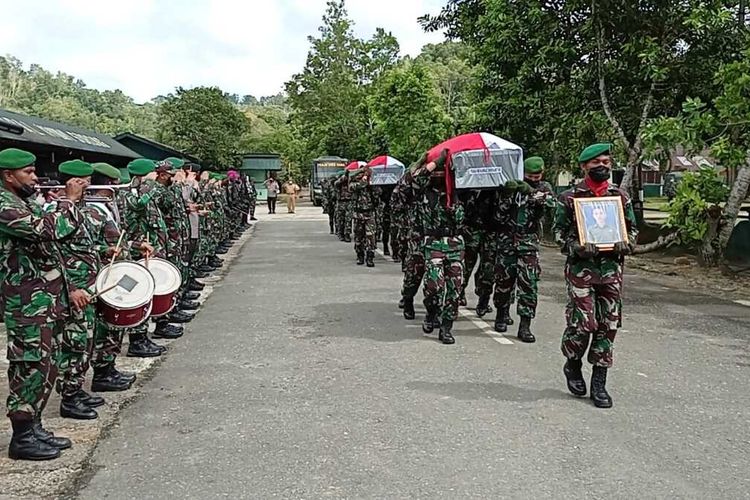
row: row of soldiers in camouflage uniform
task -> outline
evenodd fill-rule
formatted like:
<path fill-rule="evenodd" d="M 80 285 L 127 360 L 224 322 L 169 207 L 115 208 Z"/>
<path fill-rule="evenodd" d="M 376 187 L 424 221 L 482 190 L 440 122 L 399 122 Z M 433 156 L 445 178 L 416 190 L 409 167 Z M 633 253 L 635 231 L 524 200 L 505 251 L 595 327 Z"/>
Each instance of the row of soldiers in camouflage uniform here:
<path fill-rule="evenodd" d="M 593 365 L 590 395 L 596 407 L 612 407 L 612 399 L 606 389 L 606 371 L 612 364 L 612 348 L 621 317 L 622 268 L 625 255 L 633 251 L 637 230 L 631 203 L 626 193 L 608 182 L 611 169 L 611 144 L 593 144 L 580 153 L 579 163 L 586 176 L 583 182 L 556 198 L 551 186 L 543 180 L 544 160 L 538 156 L 524 161 L 524 181 L 510 181 L 498 190 L 462 191 L 450 197 L 445 187 L 445 163 L 447 151 L 428 163 L 426 155 L 410 167 L 394 188 L 374 188 L 366 206 L 375 221 L 365 226 L 365 249 L 375 246 L 370 233 L 381 235 L 385 254 L 391 253 L 394 261 L 401 262 L 404 275 L 399 306 L 407 320 L 415 319 L 414 299 L 422 282 L 426 314 L 422 327 L 427 334 L 439 328 L 439 339 L 446 344 L 454 344 L 452 328 L 460 307 L 467 304 L 465 291 L 475 267 L 474 290 L 478 298 L 476 313 L 481 317 L 492 312 L 491 297 L 496 310 L 494 330 L 504 334 L 513 321 L 509 312 L 515 301 L 519 324 L 517 336 L 522 342 L 533 343 L 536 339 L 530 328 L 536 313 L 541 272 L 539 253 L 541 226 L 546 214 L 552 215 L 555 237 L 567 258 L 565 272 L 568 294 L 565 329 L 561 345 L 566 361 L 563 371 L 571 394 L 582 396 L 588 393 L 581 369 L 583 356 L 588 352 L 588 361 Z M 619 197 L 624 210 L 627 240 L 603 250 L 592 243 L 580 244 L 573 198 Z M 345 177 L 325 184 L 326 204 L 332 234 L 336 231 L 341 240 L 348 241 L 348 211 L 352 211 L 356 222 L 361 204 L 342 194 L 341 185 L 357 186 L 349 192 L 354 194 L 361 188 L 362 180 L 350 181 Z"/>
<path fill-rule="evenodd" d="M 97 275 L 104 264 L 114 259 L 136 259 L 153 256 L 168 259 L 181 270 L 183 286 L 177 306 L 168 317 L 157 322 L 154 338 L 176 338 L 182 335 L 182 328 L 173 324 L 191 321 L 203 284 L 196 280 L 222 264 L 216 253 L 224 253 L 246 227 L 245 214 L 251 210 L 249 190 L 243 181 L 205 172 L 199 183 L 195 178 L 198 168 L 174 157 L 157 164 L 148 159 L 133 160 L 124 174 L 111 165 L 73 160 L 59 164 L 58 171 L 65 188 L 59 197 L 50 191 L 44 205 L 36 199 L 35 155 L 19 149 L 0 150 L 0 267 L 2 310 L 8 338 L 9 386 L 7 408 L 14 432 L 9 447 L 10 458 L 38 460 L 55 458 L 72 445 L 69 439 L 56 436 L 42 427 L 42 414 L 54 386 L 61 395 L 60 416 L 84 420 L 98 418 L 95 408 L 104 404 L 104 399 L 82 389 L 89 367 L 93 366 L 92 392 L 128 390 L 136 376 L 115 369 L 125 330 L 110 327 L 98 318 L 92 302 Z M 128 356 L 159 356 L 166 349 L 149 340 L 146 325 L 128 330 L 130 341 Z M 127 189 L 108 189 L 123 181 L 131 183 Z M 102 188 L 93 193 L 85 189 L 91 183 Z"/>

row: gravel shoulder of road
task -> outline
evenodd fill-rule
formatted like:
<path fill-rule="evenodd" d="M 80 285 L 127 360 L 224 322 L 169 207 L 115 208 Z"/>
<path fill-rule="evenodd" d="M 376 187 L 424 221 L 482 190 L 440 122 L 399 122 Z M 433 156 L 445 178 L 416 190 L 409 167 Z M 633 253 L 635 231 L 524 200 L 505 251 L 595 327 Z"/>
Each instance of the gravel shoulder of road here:
<path fill-rule="evenodd" d="M 96 409 L 100 417 L 92 421 L 78 421 L 59 417 L 60 396 L 53 392 L 43 418 L 44 426 L 57 435 L 68 437 L 73 441 L 73 448 L 64 451 L 59 459 L 40 462 L 10 460 L 7 456 L 7 449 L 11 436 L 10 423 L 7 418 L 0 418 L 0 498 L 49 498 L 65 497 L 67 493 L 72 492 L 80 481 L 85 479 L 90 461 L 98 442 L 107 436 L 110 430 L 119 425 L 119 416 L 124 409 L 142 395 L 142 387 L 153 375 L 169 352 L 158 358 L 127 358 L 127 336 L 123 344 L 122 354 L 118 357 L 117 365 L 120 370 L 136 373 L 138 378 L 129 391 L 102 393 L 108 404 Z M 202 305 L 227 273 L 232 263 L 244 245 L 254 234 L 254 224 L 223 257 L 224 265 L 208 278 L 201 280 L 206 286 L 197 302 Z M 2 401 L 7 397 L 7 360 L 3 357 L 0 361 L 0 382 Z M 0 324 L 0 341 L 4 346 L 7 339 L 4 327 Z M 157 340 L 160 344 L 168 346 L 177 340 Z M 185 327 L 185 336 L 192 334 L 189 322 Z M 84 388 L 90 388 L 90 373 Z"/>

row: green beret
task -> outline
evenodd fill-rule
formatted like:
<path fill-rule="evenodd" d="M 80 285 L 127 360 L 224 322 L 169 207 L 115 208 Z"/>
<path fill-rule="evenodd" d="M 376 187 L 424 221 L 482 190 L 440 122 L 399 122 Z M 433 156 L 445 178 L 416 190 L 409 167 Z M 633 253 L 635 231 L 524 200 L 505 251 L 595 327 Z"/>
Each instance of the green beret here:
<path fill-rule="evenodd" d="M 596 143 L 598 144 L 593 144 L 584 149 L 579 156 L 578 161 L 580 163 L 585 163 L 601 155 L 607 153 L 611 153 L 612 145 L 608 143 Z"/>
<path fill-rule="evenodd" d="M 9 148 L 4 150 L 0 151 L 0 169 L 9 170 L 15 170 L 27 167 L 34 164 L 36 160 L 35 155 L 26 151 L 14 148 Z"/>
<path fill-rule="evenodd" d="M 119 180 L 121 176 L 121 172 L 113 166 L 107 163 L 100 162 L 92 164 L 94 172 L 101 174 L 112 179 Z"/>
<path fill-rule="evenodd" d="M 535 174 L 542 173 L 544 169 L 544 161 L 541 157 L 535 156 L 527 158 L 524 162 L 524 172 L 528 174 Z"/>
<path fill-rule="evenodd" d="M 64 174 L 75 177 L 87 177 L 92 175 L 94 171 L 92 165 L 81 160 L 75 160 L 65 161 L 58 166 L 58 173 Z"/>
<path fill-rule="evenodd" d="M 130 162 L 127 167 L 130 174 L 136 176 L 143 176 L 155 171 L 156 165 L 154 161 L 144 158 L 140 158 Z"/>
<path fill-rule="evenodd" d="M 127 184 L 131 182 L 131 178 L 129 172 L 127 168 L 122 168 L 124 169 L 120 169 L 120 182 L 124 184 Z"/>
<path fill-rule="evenodd" d="M 173 157 L 169 157 L 161 161 L 166 162 L 167 162 L 172 169 L 179 169 L 183 167 L 185 163 L 185 160 L 179 158 Z"/>

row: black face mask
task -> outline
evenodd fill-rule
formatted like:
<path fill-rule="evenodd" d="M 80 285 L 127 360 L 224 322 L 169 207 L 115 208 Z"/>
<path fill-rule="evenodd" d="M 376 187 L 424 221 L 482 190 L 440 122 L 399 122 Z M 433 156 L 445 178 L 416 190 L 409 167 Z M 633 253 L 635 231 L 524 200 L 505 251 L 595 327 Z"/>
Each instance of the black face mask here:
<path fill-rule="evenodd" d="M 541 182 L 541 181 L 538 180 L 534 181 L 528 179 L 528 178 L 524 178 L 525 182 L 531 186 L 533 188 L 538 188 Z"/>
<path fill-rule="evenodd" d="M 23 199 L 26 199 L 30 197 L 36 193 L 36 190 L 34 186 L 26 185 L 27 184 L 22 184 L 19 188 L 17 192 L 19 197 Z"/>
<path fill-rule="evenodd" d="M 598 182 L 602 182 L 608 180 L 610 176 L 610 170 L 605 167 L 596 167 L 588 171 L 588 175 L 593 181 Z"/>

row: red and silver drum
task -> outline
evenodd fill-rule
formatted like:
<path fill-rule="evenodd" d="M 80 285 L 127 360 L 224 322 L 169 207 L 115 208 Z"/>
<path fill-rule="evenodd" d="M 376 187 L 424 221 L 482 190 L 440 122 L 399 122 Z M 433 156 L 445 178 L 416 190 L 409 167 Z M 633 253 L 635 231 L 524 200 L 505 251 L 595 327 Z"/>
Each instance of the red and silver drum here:
<path fill-rule="evenodd" d="M 138 326 L 145 322 L 150 316 L 155 286 L 153 275 L 143 266 L 133 261 L 119 261 L 102 269 L 97 276 L 96 283 L 96 289 L 99 294 L 97 300 L 97 308 L 101 318 L 108 326 L 115 328 L 129 328 Z"/>
<path fill-rule="evenodd" d="M 147 263 L 145 259 L 138 262 L 145 267 L 152 273 L 155 283 L 155 289 L 151 313 L 151 317 L 160 317 L 165 315 L 173 309 L 176 303 L 176 295 L 182 283 L 182 279 L 179 269 L 169 261 L 159 258 L 150 258 Z"/>

